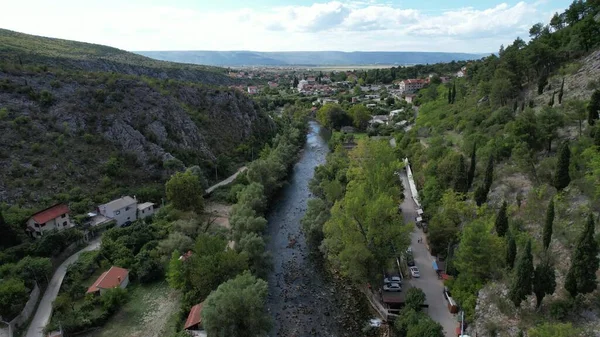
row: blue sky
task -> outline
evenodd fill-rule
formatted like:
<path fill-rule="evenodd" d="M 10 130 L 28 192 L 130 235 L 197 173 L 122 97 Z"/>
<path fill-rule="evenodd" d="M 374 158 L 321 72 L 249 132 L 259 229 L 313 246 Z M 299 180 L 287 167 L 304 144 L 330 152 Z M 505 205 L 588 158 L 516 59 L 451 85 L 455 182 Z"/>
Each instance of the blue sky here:
<path fill-rule="evenodd" d="M 243 50 L 276 51 L 319 50 L 490 52 L 497 51 L 501 44 L 510 44 L 518 35 L 526 40 L 528 30 L 535 22 L 547 22 L 554 12 L 563 10 L 570 4 L 571 0 L 453 0 L 423 0 L 419 1 L 393 0 L 297 0 L 287 1 L 265 0 L 243 1 L 233 0 L 56 0 L 20 0 L 2 4 L 0 15 L 0 27 L 33 34 L 103 44 L 127 50 Z"/>

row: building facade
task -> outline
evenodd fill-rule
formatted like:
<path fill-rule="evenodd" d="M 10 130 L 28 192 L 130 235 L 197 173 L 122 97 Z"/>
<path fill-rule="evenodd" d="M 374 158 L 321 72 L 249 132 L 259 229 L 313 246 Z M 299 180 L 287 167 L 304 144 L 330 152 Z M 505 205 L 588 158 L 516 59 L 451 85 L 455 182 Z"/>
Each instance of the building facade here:
<path fill-rule="evenodd" d="M 32 237 L 37 238 L 43 236 L 44 233 L 54 230 L 61 230 L 73 227 L 73 225 L 70 220 L 69 215 L 70 210 L 66 204 L 57 204 L 36 213 L 29 218 L 27 222 L 27 230 Z"/>
<path fill-rule="evenodd" d="M 417 79 L 410 79 L 402 81 L 401 81 L 399 85 L 399 89 L 401 93 L 413 93 L 420 89 L 421 89 L 425 86 L 426 82 L 425 80 Z"/>
<path fill-rule="evenodd" d="M 137 220 L 137 199 L 127 196 L 117 199 L 105 204 L 98 206 L 98 210 L 100 214 L 116 221 L 116 226 L 121 226 Z"/>

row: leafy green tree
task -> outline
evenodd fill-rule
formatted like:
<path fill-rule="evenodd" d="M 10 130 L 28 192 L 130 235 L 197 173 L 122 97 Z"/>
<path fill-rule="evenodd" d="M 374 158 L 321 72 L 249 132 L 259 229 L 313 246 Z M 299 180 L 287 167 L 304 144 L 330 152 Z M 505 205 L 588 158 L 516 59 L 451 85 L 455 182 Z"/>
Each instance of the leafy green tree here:
<path fill-rule="evenodd" d="M 492 234 L 491 225 L 481 220 L 476 220 L 463 227 L 460 244 L 456 253 L 454 263 L 459 274 L 474 280 L 489 280 L 498 270 L 502 264 L 502 257 L 497 253 L 503 251 L 502 242 L 500 238 Z"/>
<path fill-rule="evenodd" d="M 470 168 L 469 166 L 468 177 L 468 189 L 470 189 L 472 185 L 475 174 L 476 168 L 476 145 L 474 142 L 473 149 L 471 155 Z"/>
<path fill-rule="evenodd" d="M 509 232 L 507 236 L 507 240 L 506 259 L 506 263 L 508 268 L 511 269 L 513 268 L 517 253 L 517 248 L 515 240 L 513 235 Z"/>
<path fill-rule="evenodd" d="M 564 120 L 563 115 L 559 113 L 556 109 L 549 107 L 544 107 L 538 118 L 539 122 L 539 127 L 541 139 L 547 144 L 547 149 L 549 153 L 551 150 L 552 141 L 558 137 L 558 129 L 564 125 Z"/>
<path fill-rule="evenodd" d="M 500 209 L 495 220 L 495 230 L 499 237 L 504 237 L 508 229 L 507 205 L 507 204 L 506 200 L 502 204 Z"/>
<path fill-rule="evenodd" d="M 546 322 L 528 330 L 527 336 L 530 337 L 577 337 L 581 336 L 581 330 L 573 327 L 571 323 L 552 323 Z"/>
<path fill-rule="evenodd" d="M 20 260 L 16 267 L 20 276 L 24 280 L 34 280 L 39 283 L 47 281 L 49 276 L 51 276 L 52 272 L 52 264 L 49 258 L 45 258 L 37 257 L 26 256 Z"/>
<path fill-rule="evenodd" d="M 533 290 L 536 297 L 536 307 L 540 307 L 543 299 L 546 295 L 550 295 L 554 293 L 556 286 L 556 279 L 555 270 L 546 257 L 541 263 L 537 265 L 534 271 Z"/>
<path fill-rule="evenodd" d="M 405 307 L 416 311 L 420 311 L 422 308 L 422 306 L 425 302 L 426 296 L 423 291 L 419 288 L 411 288 L 406 292 L 405 303 Z"/>
<path fill-rule="evenodd" d="M 0 249 L 4 248 L 8 248 L 13 246 L 19 243 L 20 241 L 18 237 L 9 224 L 5 220 L 2 214 L 2 210 L 0 208 L 0 233 L 3 233 L 0 236 Z"/>
<path fill-rule="evenodd" d="M 516 265 L 515 272 L 509 291 L 509 297 L 516 307 L 520 307 L 521 302 L 526 299 L 526 297 L 532 293 L 533 289 L 533 280 L 534 274 L 533 257 L 531 251 L 531 241 L 529 240 L 526 245 L 524 251 L 522 252 Z"/>
<path fill-rule="evenodd" d="M 232 228 L 232 239 L 237 242 L 244 236 L 249 233 L 262 233 L 265 229 L 268 221 L 263 217 L 257 216 L 255 212 L 246 205 L 236 204 L 232 210 L 230 218 L 230 224 Z"/>
<path fill-rule="evenodd" d="M 173 175 L 166 184 L 166 191 L 167 199 L 172 202 L 175 208 L 186 211 L 194 211 L 198 213 L 202 212 L 203 208 L 203 197 L 204 191 L 198 176 L 188 171 L 184 172 L 178 172 Z"/>
<path fill-rule="evenodd" d="M 176 289 L 181 289 L 185 286 L 186 277 L 183 262 L 180 258 L 181 254 L 178 250 L 172 252 L 170 261 L 167 269 L 166 278 L 168 283 L 171 288 Z"/>
<path fill-rule="evenodd" d="M 459 158 L 459 161 L 457 165 L 454 183 L 454 190 L 459 193 L 468 193 L 468 174 L 466 168 L 464 156 L 461 155 Z"/>
<path fill-rule="evenodd" d="M 584 101 L 578 100 L 567 100 L 564 105 L 567 112 L 570 118 L 577 121 L 579 126 L 579 134 L 581 138 L 582 132 L 582 128 L 583 122 L 586 118 L 587 115 L 586 108 Z"/>
<path fill-rule="evenodd" d="M 266 210 L 267 202 L 264 192 L 264 188 L 261 184 L 256 182 L 252 182 L 252 183 L 248 185 L 242 190 L 238 193 L 237 198 L 239 204 L 243 204 L 248 206 L 261 215 Z"/>
<path fill-rule="evenodd" d="M 271 327 L 271 321 L 270 316 L 265 310 L 268 293 L 268 287 L 266 282 L 253 276 L 248 272 L 246 272 L 220 285 L 217 290 L 211 293 L 206 300 L 202 312 L 202 319 L 204 328 L 210 336 L 221 337 L 235 336 L 242 337 L 249 337 L 262 336 L 267 334 Z"/>
<path fill-rule="evenodd" d="M 551 200 L 549 204 L 547 209 L 545 223 L 543 231 L 543 246 L 546 251 L 548 249 L 551 242 L 552 235 L 553 229 L 553 223 L 555 214 L 554 211 L 554 200 Z"/>
<path fill-rule="evenodd" d="M 594 217 L 590 214 L 586 225 L 578 240 L 573 256 L 571 260 L 571 265 L 565 279 L 565 289 L 574 297 L 578 294 L 585 294 L 594 291 L 597 287 L 596 272 L 599 266 L 598 251 L 598 244 L 594 236 Z"/>
<path fill-rule="evenodd" d="M 364 105 L 360 104 L 356 104 L 349 109 L 349 113 L 352 118 L 354 126 L 359 129 L 362 130 L 366 129 L 371 118 L 371 115 L 368 109 Z"/>
<path fill-rule="evenodd" d="M 600 110 L 600 90 L 595 90 L 592 95 L 589 103 L 587 107 L 588 117 L 588 124 L 590 125 L 594 125 L 596 120 L 599 118 Z"/>
<path fill-rule="evenodd" d="M 559 155 L 558 162 L 556 167 L 556 171 L 553 178 L 554 186 L 560 191 L 569 185 L 571 179 L 569 174 L 570 158 L 570 150 L 568 142 L 565 141 L 561 146 L 559 150 Z"/>
<path fill-rule="evenodd" d="M 319 198 L 312 198 L 308 200 L 307 206 L 307 210 L 301 221 L 303 231 L 309 246 L 313 251 L 318 249 L 324 237 L 323 230 L 323 226 L 330 216 L 329 209 L 324 201 Z"/>
<path fill-rule="evenodd" d="M 406 336 L 409 337 L 445 337 L 444 331 L 441 325 L 428 317 L 419 320 L 417 324 L 409 327 L 408 332 Z"/>
<path fill-rule="evenodd" d="M 266 249 L 266 245 L 264 239 L 256 233 L 248 233 L 240 239 L 239 243 L 236 245 L 236 249 L 242 253 L 247 255 L 250 271 L 258 277 L 265 278 L 267 277 L 272 268 L 271 264 L 272 260 L 270 253 Z"/>
<path fill-rule="evenodd" d="M 286 171 L 286 167 L 280 162 L 271 158 L 263 158 L 256 160 L 249 165 L 247 171 L 247 178 L 250 183 L 255 182 L 260 184 L 263 186 L 266 197 L 272 196 L 281 185 L 280 178 L 282 178 Z"/>
<path fill-rule="evenodd" d="M 351 125 L 353 121 L 346 111 L 338 104 L 332 103 L 322 106 L 317 112 L 317 120 L 324 126 L 328 128 L 333 129 L 339 130 L 343 126 Z"/>
<path fill-rule="evenodd" d="M 3 320 L 10 321 L 20 313 L 28 299 L 29 293 L 23 281 L 18 279 L 11 278 L 9 279 L 5 279 L 0 282 L 0 314 Z"/>
<path fill-rule="evenodd" d="M 407 307 L 401 310 L 398 318 L 394 322 L 394 329 L 398 332 L 400 336 L 406 336 L 410 328 L 418 324 L 420 320 L 424 319 L 424 315 L 420 308 L 417 310 Z"/>

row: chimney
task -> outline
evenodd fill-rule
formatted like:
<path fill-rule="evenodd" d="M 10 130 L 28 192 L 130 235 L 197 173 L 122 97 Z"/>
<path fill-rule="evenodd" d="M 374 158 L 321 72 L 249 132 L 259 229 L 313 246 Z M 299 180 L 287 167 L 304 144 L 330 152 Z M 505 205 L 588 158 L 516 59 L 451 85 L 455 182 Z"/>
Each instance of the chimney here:
<path fill-rule="evenodd" d="M 118 280 L 120 284 L 121 282 L 121 276 L 118 276 Z"/>

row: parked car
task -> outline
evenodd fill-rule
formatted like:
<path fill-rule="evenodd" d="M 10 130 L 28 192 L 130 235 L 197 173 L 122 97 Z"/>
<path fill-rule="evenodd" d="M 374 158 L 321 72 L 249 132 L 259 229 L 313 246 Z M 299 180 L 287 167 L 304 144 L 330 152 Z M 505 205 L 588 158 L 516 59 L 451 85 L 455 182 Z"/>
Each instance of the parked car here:
<path fill-rule="evenodd" d="M 406 261 L 408 266 L 415 266 L 414 258 L 412 254 L 407 254 L 406 257 Z"/>
<path fill-rule="evenodd" d="M 412 277 L 415 278 L 419 278 L 420 276 L 419 270 L 418 267 L 414 266 L 411 266 L 409 269 Z"/>
<path fill-rule="evenodd" d="M 384 291 L 393 292 L 400 292 L 402 289 L 400 284 L 398 283 L 387 283 L 389 284 L 384 284 L 383 289 Z"/>
<path fill-rule="evenodd" d="M 396 283 L 401 284 L 402 282 L 401 278 L 398 276 L 392 276 L 388 278 L 384 278 L 384 284 Z"/>

